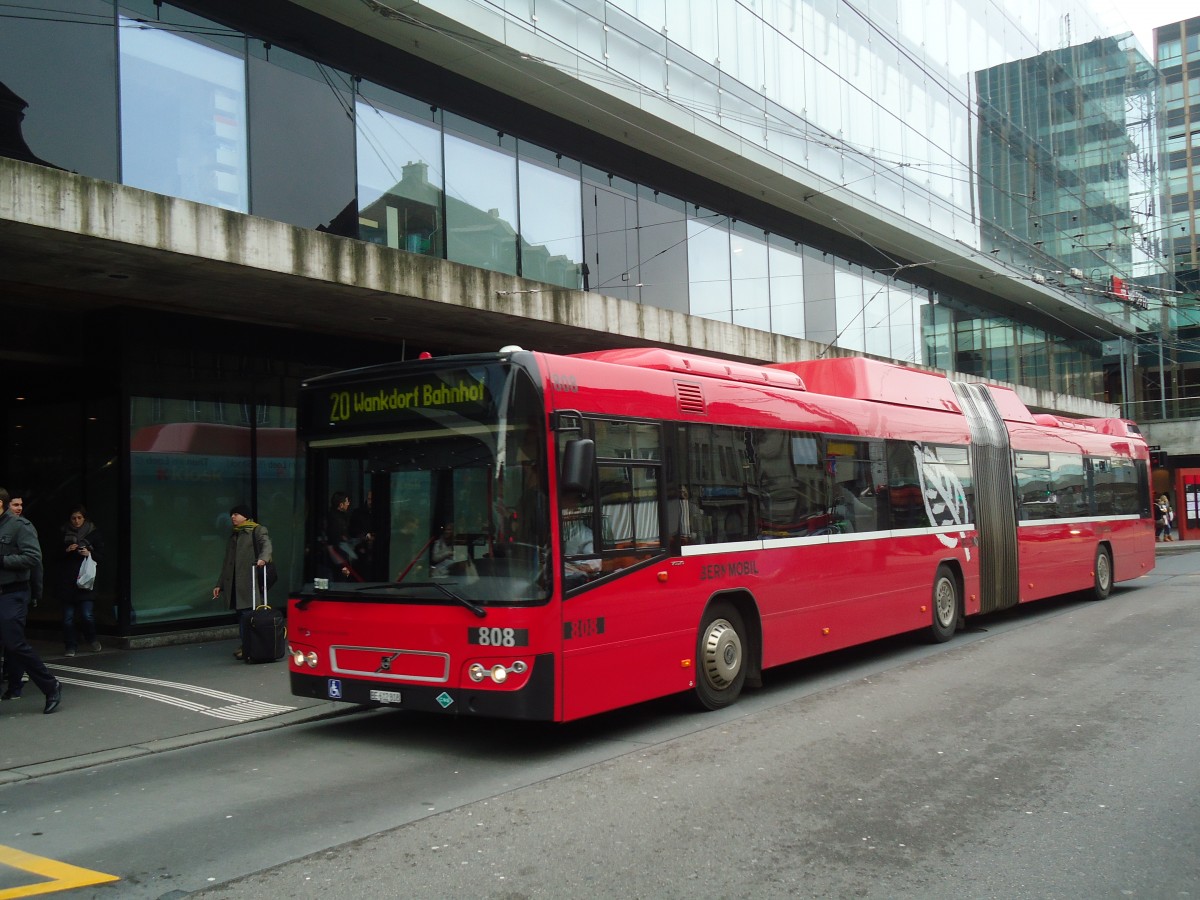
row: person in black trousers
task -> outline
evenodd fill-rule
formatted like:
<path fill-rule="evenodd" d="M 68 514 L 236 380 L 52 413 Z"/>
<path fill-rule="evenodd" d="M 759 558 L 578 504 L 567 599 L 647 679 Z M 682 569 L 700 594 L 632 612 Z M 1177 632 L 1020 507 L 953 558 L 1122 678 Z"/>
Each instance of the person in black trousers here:
<path fill-rule="evenodd" d="M 28 642 L 25 632 L 30 596 L 30 579 L 34 569 L 41 564 L 42 556 L 37 534 L 31 523 L 7 509 L 10 497 L 6 489 L 0 487 L 0 641 L 10 665 L 19 665 L 46 697 L 44 713 L 51 713 L 58 709 L 62 700 L 62 685 L 49 671 L 40 657 Z"/>
<path fill-rule="evenodd" d="M 0 646 L 0 656 L 4 656 L 4 663 L 2 668 L 7 685 L 4 691 L 0 696 L 0 700 L 12 700 L 21 698 L 23 683 L 27 679 L 19 663 L 9 659 Z M 30 570 L 30 605 L 36 608 L 43 595 L 44 580 L 42 563 L 40 561 L 37 566 Z M 8 501 L 8 509 L 14 516 L 24 518 L 24 500 L 22 494 L 16 494 Z"/>
<path fill-rule="evenodd" d="M 77 505 L 70 510 L 67 521 L 61 528 L 64 555 L 60 572 L 59 591 L 63 614 L 63 638 L 66 657 L 76 656 L 77 638 L 77 623 L 85 644 L 92 652 L 99 652 L 103 649 L 97 638 L 94 608 L 94 585 L 85 588 L 78 584 L 78 575 L 85 558 L 90 557 L 98 563 L 103 550 L 102 537 L 82 505 Z"/>

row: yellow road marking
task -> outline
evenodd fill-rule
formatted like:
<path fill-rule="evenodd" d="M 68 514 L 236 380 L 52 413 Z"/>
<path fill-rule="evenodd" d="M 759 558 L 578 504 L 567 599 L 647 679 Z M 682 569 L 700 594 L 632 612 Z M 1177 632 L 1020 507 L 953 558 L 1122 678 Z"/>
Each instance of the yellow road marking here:
<path fill-rule="evenodd" d="M 31 854 L 13 848 L 0 845 L 0 864 L 36 875 L 49 880 L 7 889 L 0 889 L 0 900 L 7 900 L 69 890 L 75 888 L 101 884 L 120 880 L 119 876 L 112 875 L 71 865 Z"/>

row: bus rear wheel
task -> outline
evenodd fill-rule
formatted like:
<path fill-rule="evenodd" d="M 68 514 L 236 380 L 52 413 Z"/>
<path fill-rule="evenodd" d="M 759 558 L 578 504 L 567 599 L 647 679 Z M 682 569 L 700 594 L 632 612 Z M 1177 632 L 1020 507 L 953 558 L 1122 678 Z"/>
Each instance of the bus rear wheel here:
<path fill-rule="evenodd" d="M 730 705 L 738 699 L 744 685 L 746 676 L 746 661 L 745 628 L 743 620 L 736 608 L 727 603 L 717 603 L 708 609 L 698 633 L 696 656 L 697 670 L 692 698 L 699 709 L 716 710 Z"/>
<path fill-rule="evenodd" d="M 961 607 L 957 578 L 947 565 L 940 565 L 936 572 L 931 595 L 932 621 L 929 631 L 931 642 L 938 643 L 949 641 L 954 635 L 959 625 Z"/>
<path fill-rule="evenodd" d="M 1108 550 L 1104 545 L 1097 548 L 1094 564 L 1094 583 L 1091 593 L 1092 600 L 1105 600 L 1111 592 L 1113 582 L 1112 561 Z"/>

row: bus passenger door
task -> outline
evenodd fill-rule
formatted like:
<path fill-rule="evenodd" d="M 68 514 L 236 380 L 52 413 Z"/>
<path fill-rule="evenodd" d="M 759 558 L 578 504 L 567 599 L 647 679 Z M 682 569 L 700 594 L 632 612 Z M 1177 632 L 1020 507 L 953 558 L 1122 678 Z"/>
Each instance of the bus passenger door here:
<path fill-rule="evenodd" d="M 560 460 L 569 460 L 574 451 L 567 445 L 570 440 L 593 440 L 596 462 L 587 484 L 564 484 L 560 494 L 558 525 L 563 593 L 563 717 L 571 719 L 661 696 L 665 673 L 653 671 L 669 656 L 678 664 L 678 652 L 667 653 L 662 645 L 665 628 L 655 623 L 671 620 L 656 606 L 669 601 L 656 576 L 659 567 L 650 564 L 666 555 L 659 424 L 584 419 L 583 432 L 560 436 Z"/>

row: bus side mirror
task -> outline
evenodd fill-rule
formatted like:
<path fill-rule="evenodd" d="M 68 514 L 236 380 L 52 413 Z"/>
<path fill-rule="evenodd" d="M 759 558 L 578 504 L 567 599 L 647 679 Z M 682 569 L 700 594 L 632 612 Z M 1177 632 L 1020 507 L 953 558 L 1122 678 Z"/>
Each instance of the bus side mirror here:
<path fill-rule="evenodd" d="M 563 492 L 586 493 L 591 491 L 595 456 L 595 445 L 592 439 L 580 439 L 566 442 L 561 467 L 559 488 Z"/>

